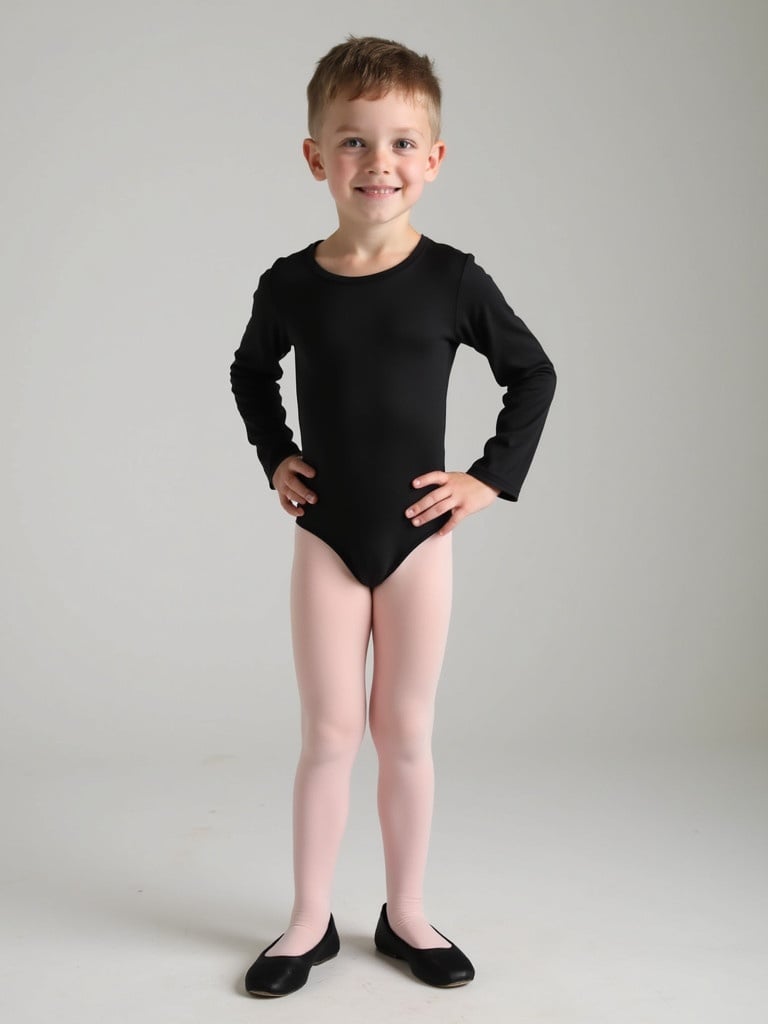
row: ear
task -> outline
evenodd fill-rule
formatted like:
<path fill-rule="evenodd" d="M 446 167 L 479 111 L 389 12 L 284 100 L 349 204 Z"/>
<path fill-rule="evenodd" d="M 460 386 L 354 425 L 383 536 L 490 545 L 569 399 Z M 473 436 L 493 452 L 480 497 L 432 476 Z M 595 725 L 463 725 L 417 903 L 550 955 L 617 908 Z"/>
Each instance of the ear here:
<path fill-rule="evenodd" d="M 311 138 L 305 138 L 302 145 L 302 151 L 314 178 L 319 181 L 326 180 L 326 174 L 324 169 L 321 155 L 316 142 Z"/>
<path fill-rule="evenodd" d="M 427 159 L 427 165 L 425 173 L 425 181 L 432 181 L 436 178 L 441 164 L 446 154 L 446 145 L 444 141 L 438 140 L 433 145 Z"/>

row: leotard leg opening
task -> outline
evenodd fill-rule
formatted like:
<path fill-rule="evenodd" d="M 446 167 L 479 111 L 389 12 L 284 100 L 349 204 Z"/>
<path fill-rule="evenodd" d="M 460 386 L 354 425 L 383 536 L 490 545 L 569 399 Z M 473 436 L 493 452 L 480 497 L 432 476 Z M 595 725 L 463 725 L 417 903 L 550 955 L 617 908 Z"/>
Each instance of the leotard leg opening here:
<path fill-rule="evenodd" d="M 316 536 L 332 549 L 358 581 L 371 589 L 378 587 L 399 567 L 418 546 L 438 531 L 450 517 L 450 511 L 417 528 L 403 516 L 402 521 L 393 515 L 385 521 L 383 517 L 376 521 L 348 522 L 340 525 L 337 517 L 324 517 L 317 506 L 305 506 L 305 514 L 296 518 L 296 525 Z"/>

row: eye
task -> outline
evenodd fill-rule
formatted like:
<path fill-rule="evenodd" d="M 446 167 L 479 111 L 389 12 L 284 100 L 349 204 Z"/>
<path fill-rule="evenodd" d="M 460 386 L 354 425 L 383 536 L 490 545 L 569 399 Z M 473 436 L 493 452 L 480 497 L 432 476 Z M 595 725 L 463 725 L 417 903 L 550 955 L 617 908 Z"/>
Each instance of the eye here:
<path fill-rule="evenodd" d="M 359 143 L 362 145 L 362 140 L 358 138 L 349 138 L 342 141 L 342 146 L 350 148 L 358 148 L 360 147 L 354 144 Z"/>
<path fill-rule="evenodd" d="M 401 139 L 397 141 L 397 148 L 405 148 L 405 149 L 410 148 L 415 148 L 415 144 L 411 140 L 405 139 Z M 402 147 L 400 144 L 403 144 Z"/>

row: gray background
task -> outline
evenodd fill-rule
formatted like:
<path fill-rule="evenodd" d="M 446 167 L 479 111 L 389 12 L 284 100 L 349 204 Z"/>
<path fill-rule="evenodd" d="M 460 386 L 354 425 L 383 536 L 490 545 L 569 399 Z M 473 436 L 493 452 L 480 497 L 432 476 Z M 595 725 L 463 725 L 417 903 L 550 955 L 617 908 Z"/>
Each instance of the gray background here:
<path fill-rule="evenodd" d="M 456 529 L 454 615 L 438 701 L 434 744 L 438 781 L 429 894 L 437 927 L 472 935 L 487 964 L 505 948 L 503 930 L 484 948 L 489 904 L 501 929 L 519 896 L 520 864 L 509 874 L 505 859 L 529 841 L 526 886 L 551 851 L 592 834 L 575 891 L 607 879 L 592 857 L 606 837 L 588 831 L 575 794 L 594 800 L 622 778 L 643 779 L 642 799 L 618 788 L 606 823 L 631 804 L 652 829 L 674 787 L 693 834 L 706 818 L 700 781 L 717 763 L 717 814 L 732 815 L 741 795 L 763 781 L 768 731 L 766 616 L 766 77 L 767 8 L 761 3 L 390 3 L 364 10 L 359 3 L 15 3 L 2 5 L 2 492 L 3 620 L 2 753 L 9 827 L 5 891 L 29 930 L 9 924 L 8 938 L 32 948 L 63 918 L 90 906 L 89 927 L 134 928 L 135 949 L 144 948 L 148 920 L 175 952 L 174 982 L 186 989 L 190 931 L 202 964 L 215 959 L 233 993 L 239 970 L 284 927 L 290 907 L 290 792 L 298 745 L 298 704 L 291 660 L 287 601 L 293 525 L 269 489 L 229 392 L 228 372 L 261 270 L 337 226 L 328 186 L 314 182 L 299 152 L 306 131 L 305 88 L 318 58 L 350 32 L 391 37 L 433 57 L 444 89 L 445 164 L 411 217 L 415 228 L 474 254 L 539 339 L 558 370 L 558 390 L 519 503 L 497 502 Z M 374 804 L 375 761 L 368 738 L 358 762 L 350 823 L 338 875 L 338 906 L 359 923 L 361 958 L 384 894 Z M 466 469 L 492 431 L 502 395 L 481 356 L 460 350 L 450 390 L 447 468 Z M 765 816 L 738 805 L 700 882 L 710 895 L 716 870 L 754 867 L 762 890 L 743 891 L 745 906 L 764 907 Z M 705 976 L 728 962 L 735 991 L 755 994 L 741 1019 L 762 1019 L 751 955 L 766 942 L 757 917 L 749 941 L 723 940 L 747 959 L 699 964 Z M 558 978 L 564 1020 L 617 1018 L 603 976 L 588 997 L 567 972 Z M 152 1003 L 158 1019 L 194 1020 L 202 1005 L 221 1013 L 219 976 L 194 1005 Z M 382 993 L 397 982 L 423 1015 L 431 993 L 382 968 Z M 2 995 L 19 1020 L 40 1018 L 18 981 Z M 562 1019 L 534 985 L 512 1009 Z M 78 1020 L 100 1013 L 98 990 L 77 984 Z M 622 1002 L 624 1020 L 667 1019 L 660 1008 Z M 676 996 L 695 1000 L 701 1022 L 714 998 L 693 985 Z M 617 899 L 643 877 L 646 858 L 615 883 Z M 290 358 L 283 391 L 297 431 Z M 507 1019 L 495 1002 L 466 1019 Z M 162 876 L 153 910 L 135 905 Z M 228 1014 L 255 1012 L 244 999 L 229 1002 Z M 477 980 L 460 998 L 490 998 Z M 546 900 L 542 890 L 531 904 L 531 927 Z M 532 841 L 530 830 L 548 812 L 555 815 Z M 687 854 L 678 879 L 691 878 Z"/>

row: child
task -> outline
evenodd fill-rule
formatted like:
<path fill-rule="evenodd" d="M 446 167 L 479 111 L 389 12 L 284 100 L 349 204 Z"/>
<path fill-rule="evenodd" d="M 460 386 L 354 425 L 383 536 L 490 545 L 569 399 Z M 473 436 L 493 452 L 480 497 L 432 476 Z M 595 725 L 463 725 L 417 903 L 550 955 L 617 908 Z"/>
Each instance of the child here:
<path fill-rule="evenodd" d="M 374 662 L 368 717 L 379 764 L 377 803 L 385 857 L 386 895 L 373 938 L 378 951 L 407 962 L 414 976 L 436 987 L 467 984 L 476 973 L 466 954 L 427 922 L 422 893 L 433 806 L 434 784 L 431 738 L 435 695 L 448 631 L 452 582 L 452 531 L 461 520 L 500 498 L 516 501 L 538 444 L 555 390 L 555 370 L 541 346 L 473 256 L 415 231 L 409 216 L 426 183 L 435 180 L 447 148 L 440 138 L 441 90 L 430 59 L 389 40 L 351 36 L 320 59 L 307 89 L 309 133 L 302 150 L 315 180 L 327 182 L 338 212 L 338 227 L 328 238 L 278 260 L 260 277 L 251 315 L 230 371 L 232 390 L 248 436 L 282 507 L 295 521 L 290 604 L 294 659 L 300 696 L 302 744 L 293 791 L 294 904 L 288 929 L 260 954 L 245 976 L 246 991 L 261 996 L 287 995 L 305 984 L 311 967 L 335 956 L 341 947 L 330 907 L 333 872 L 347 817 L 351 770 L 366 727 L 365 659 L 372 634 Z M 456 349 L 462 341 L 487 356 L 496 381 L 506 389 L 494 434 L 468 472 L 444 471 L 444 435 L 447 385 Z M 280 397 L 281 359 L 294 348 L 301 448 L 294 442 Z"/>

